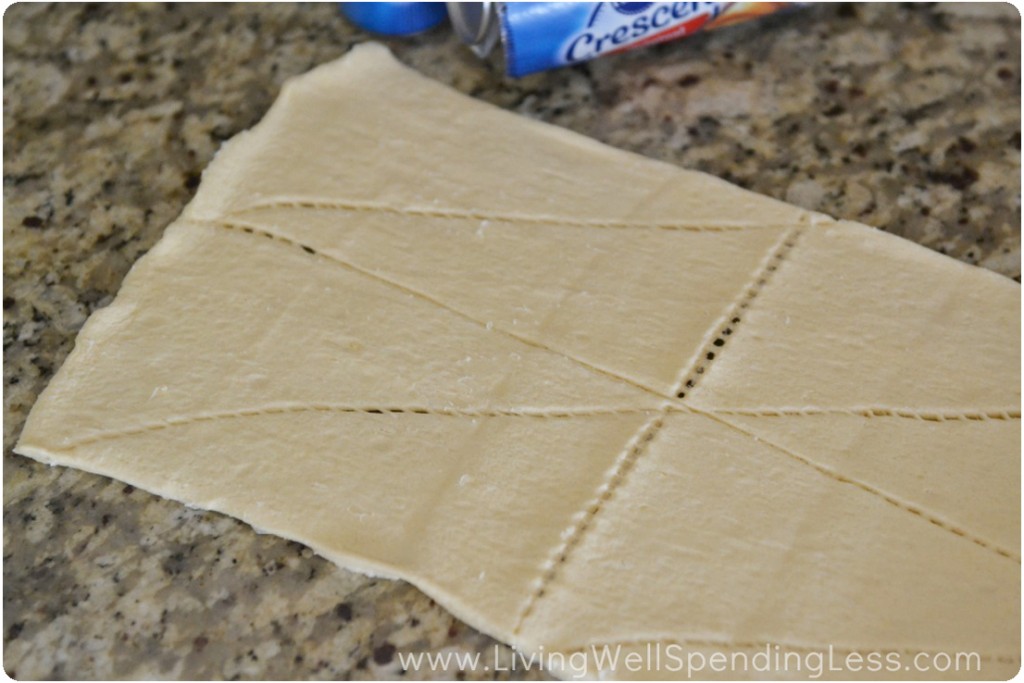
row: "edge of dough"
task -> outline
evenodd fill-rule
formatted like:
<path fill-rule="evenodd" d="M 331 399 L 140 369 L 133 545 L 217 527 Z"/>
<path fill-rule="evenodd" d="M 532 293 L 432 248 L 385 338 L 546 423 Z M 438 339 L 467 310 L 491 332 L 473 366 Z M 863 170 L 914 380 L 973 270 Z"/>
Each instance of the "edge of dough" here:
<path fill-rule="evenodd" d="M 391 78 L 406 80 L 411 85 L 430 89 L 434 98 L 460 102 L 460 106 L 497 117 L 528 130 L 533 134 L 604 156 L 610 163 L 625 167 L 640 167 L 657 168 L 680 178 L 699 178 L 713 193 L 717 188 L 735 194 L 740 193 L 763 207 L 770 206 L 789 211 L 798 211 L 813 221 L 832 218 L 824 214 L 803 209 L 771 197 L 741 188 L 711 174 L 678 166 L 671 163 L 612 146 L 566 128 L 532 119 L 464 94 L 453 88 L 429 78 L 400 62 L 385 45 L 369 40 L 354 46 L 339 58 L 319 65 L 304 73 L 288 78 L 266 114 L 257 124 L 224 142 L 202 174 L 202 181 L 196 194 L 182 212 L 182 217 L 203 220 L 215 220 L 234 210 L 244 210 L 249 206 L 237 207 L 232 205 L 229 191 L 215 195 L 203 189 L 214 181 L 221 188 L 233 186 L 234 169 L 246 165 L 247 158 L 259 153 L 259 146 L 251 144 L 253 138 L 264 134 L 284 112 L 289 101 L 303 94 L 316 94 L 358 84 L 371 72 L 385 70 Z M 375 87 L 371 81 L 366 87 Z"/>

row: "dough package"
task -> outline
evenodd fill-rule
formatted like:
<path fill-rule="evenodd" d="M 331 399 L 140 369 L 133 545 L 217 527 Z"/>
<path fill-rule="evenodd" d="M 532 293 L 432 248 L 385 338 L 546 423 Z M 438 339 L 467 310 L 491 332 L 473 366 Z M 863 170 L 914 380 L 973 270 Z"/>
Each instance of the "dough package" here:
<path fill-rule="evenodd" d="M 72 353 L 30 413 L 17 453 L 106 475 L 190 505 L 216 510 L 298 542 L 352 570 L 411 581 L 466 622 L 528 653 L 544 654 L 559 675 L 686 677 L 686 653 L 830 653 L 834 661 L 872 651 L 902 657 L 907 669 L 841 670 L 840 677 L 1008 677 L 1020 667 L 1020 289 L 1016 283 L 868 227 L 839 221 L 741 190 L 718 179 L 636 156 L 464 97 L 399 65 L 381 45 L 367 44 L 290 82 L 260 125 L 228 142 L 204 174 L 198 194 L 155 247 L 133 267 L 114 303 L 89 318 Z M 912 670 L 914 654 L 976 653 L 982 671 Z M 726 677 L 808 677 L 808 670 L 733 669 Z"/>

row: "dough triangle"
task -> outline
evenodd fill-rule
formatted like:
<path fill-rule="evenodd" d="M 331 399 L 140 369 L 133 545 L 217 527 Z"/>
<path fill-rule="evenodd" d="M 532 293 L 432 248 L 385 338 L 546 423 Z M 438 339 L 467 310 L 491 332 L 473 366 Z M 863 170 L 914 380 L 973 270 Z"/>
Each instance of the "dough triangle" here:
<path fill-rule="evenodd" d="M 286 84 L 277 100 L 260 125 L 227 143 L 204 174 L 205 182 L 187 211 L 191 217 L 217 219 L 250 207 L 300 201 L 360 207 L 387 207 L 439 213 L 556 217 L 576 222 L 705 225 L 789 224 L 808 214 L 805 210 L 743 190 L 714 177 L 646 159 L 464 97 L 399 65 L 382 45 L 366 44 L 355 47 L 344 59 L 325 64 Z"/>
<path fill-rule="evenodd" d="M 756 416 L 719 414 L 722 419 L 749 432 L 757 438 L 813 461 L 838 475 L 852 478 L 977 541 L 1020 558 L 1020 460 L 1013 455 L 1020 452 L 1020 421 L 1009 419 L 981 419 L 969 418 L 936 420 L 902 416 L 817 413 L 800 415 Z"/>
<path fill-rule="evenodd" d="M 979 412 L 1011 413 L 1020 418 L 1020 362 L 1020 286 L 994 273 L 962 264 L 907 241 L 855 223 L 819 224 L 818 229 L 805 231 L 742 316 L 714 364 L 692 395 L 694 404 L 706 409 L 833 409 L 874 408 L 948 414 Z"/>
<path fill-rule="evenodd" d="M 302 221 L 291 220 L 295 207 L 279 207 L 241 213 L 237 220 L 304 243 L 421 292 L 500 328 L 632 380 L 665 395 L 671 395 L 681 369 L 730 303 L 740 297 L 767 254 L 789 231 L 782 227 L 759 227 L 719 231 L 670 230 L 645 227 L 618 228 L 457 218 L 436 218 L 390 212 L 301 209 Z"/>

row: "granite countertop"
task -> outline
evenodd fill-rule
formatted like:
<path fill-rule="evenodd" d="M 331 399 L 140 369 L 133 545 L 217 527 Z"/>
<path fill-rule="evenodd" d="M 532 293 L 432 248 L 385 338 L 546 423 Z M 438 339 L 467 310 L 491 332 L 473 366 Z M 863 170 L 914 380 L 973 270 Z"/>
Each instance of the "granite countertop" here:
<path fill-rule="evenodd" d="M 149 249 L 190 198 L 219 143 L 260 120 L 286 78 L 341 55 L 368 37 L 340 20 L 335 5 L 14 5 L 4 14 L 4 668 L 15 678 L 363 678 L 398 675 L 396 651 L 497 652 L 508 665 L 512 653 L 458 621 L 409 584 L 369 579 L 335 567 L 303 546 L 265 535 L 222 515 L 193 510 L 103 477 L 39 464 L 10 452 L 30 407 L 73 345 L 76 333 L 91 312 L 110 303 L 131 264 Z M 654 48 L 513 81 L 502 78 L 498 60 L 479 61 L 445 29 L 389 44 L 403 62 L 474 97 L 645 155 L 716 174 L 747 188 L 830 214 L 874 225 L 1020 281 L 1020 17 L 1010 5 L 823 5 Z M 408 671 L 406 677 L 454 676 L 451 671 Z M 545 677 L 520 668 L 499 677 Z M 468 678 L 493 678 L 493 671 L 462 672 Z"/>

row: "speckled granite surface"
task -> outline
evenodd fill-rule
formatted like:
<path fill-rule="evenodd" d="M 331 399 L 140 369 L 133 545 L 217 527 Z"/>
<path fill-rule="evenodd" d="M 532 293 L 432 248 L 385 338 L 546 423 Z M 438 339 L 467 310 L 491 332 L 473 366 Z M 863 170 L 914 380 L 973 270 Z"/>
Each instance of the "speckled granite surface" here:
<path fill-rule="evenodd" d="M 230 518 L 188 509 L 101 477 L 41 465 L 10 453 L 31 404 L 71 348 L 76 333 L 90 312 L 109 303 L 130 265 L 151 246 L 187 202 L 219 143 L 260 120 L 284 79 L 335 57 L 366 37 L 339 19 L 333 6 L 17 6 L 4 15 L 4 668 L 17 678 L 361 678 L 398 675 L 397 651 L 484 652 L 482 663 L 510 662 L 510 652 L 457 621 L 408 584 L 366 579 L 333 566 L 301 546 L 257 533 Z M 1010 6 L 881 6 L 829 5 L 640 52 L 512 82 L 503 79 L 496 61 L 478 62 L 444 30 L 391 45 L 402 61 L 473 96 L 643 154 L 713 173 L 754 190 L 841 217 L 872 224 L 1020 280 L 1020 18 Z M 407 671 L 406 677 L 454 677 L 450 671 Z M 544 677 L 543 672 L 518 670 L 499 677 Z M 494 670 L 461 673 L 470 679 L 495 677 Z"/>

